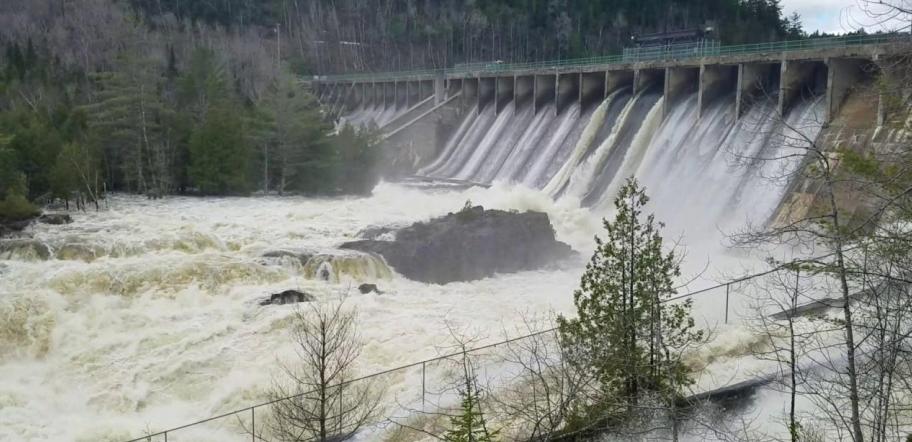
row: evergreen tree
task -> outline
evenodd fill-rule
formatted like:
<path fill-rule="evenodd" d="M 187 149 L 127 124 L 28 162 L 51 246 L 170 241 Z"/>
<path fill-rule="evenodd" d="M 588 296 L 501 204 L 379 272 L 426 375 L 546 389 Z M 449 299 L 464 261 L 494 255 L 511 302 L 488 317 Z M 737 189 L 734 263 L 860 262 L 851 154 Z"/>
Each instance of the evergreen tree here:
<path fill-rule="evenodd" d="M 190 140 L 190 149 L 191 163 L 189 174 L 192 181 L 201 193 L 218 195 L 243 193 L 247 191 L 247 150 L 242 126 L 244 120 L 229 106 L 216 106 L 208 110 L 206 117 L 202 124 L 196 127 Z"/>
<path fill-rule="evenodd" d="M 153 195 L 160 195 L 170 191 L 172 181 L 171 172 L 172 146 L 163 139 L 162 133 L 164 129 L 161 125 L 162 114 L 166 112 L 158 93 L 158 77 L 154 71 L 152 61 L 135 55 L 131 49 L 119 51 L 112 71 L 97 73 L 93 77 L 99 89 L 97 102 L 81 108 L 90 114 L 93 126 L 118 155 L 128 184 L 136 191 Z"/>
<path fill-rule="evenodd" d="M 351 125 L 345 125 L 333 139 L 339 157 L 337 179 L 338 183 L 337 187 L 347 193 L 362 195 L 369 195 L 380 180 L 380 176 L 377 166 L 380 156 L 381 133 L 374 123 L 356 128 Z"/>
<path fill-rule="evenodd" d="M 692 381 L 676 350 L 703 340 L 703 331 L 695 331 L 695 324 L 689 314 L 691 301 L 674 304 L 664 302 L 675 294 L 674 279 L 680 275 L 678 259 L 674 252 L 664 252 L 660 231 L 662 224 L 655 221 L 652 214 L 642 219 L 642 209 L 649 200 L 644 191 L 632 177 L 620 190 L 614 204 L 617 212 L 613 221 L 604 220 L 607 237 L 604 241 L 596 236 L 597 248 L 582 277 L 580 289 L 573 294 L 578 316 L 574 319 L 558 318 L 561 338 L 574 355 L 572 363 L 582 370 L 590 371 L 599 382 L 601 400 L 592 411 L 600 415 L 631 412 L 641 398 L 657 394 L 667 399 Z"/>
<path fill-rule="evenodd" d="M 473 378 L 467 378 L 464 389 L 459 391 L 460 399 L 460 414 L 451 417 L 451 427 L 443 436 L 444 442 L 493 442 L 497 440 L 499 430 L 490 430 L 481 408 L 480 399 L 480 394 Z"/>

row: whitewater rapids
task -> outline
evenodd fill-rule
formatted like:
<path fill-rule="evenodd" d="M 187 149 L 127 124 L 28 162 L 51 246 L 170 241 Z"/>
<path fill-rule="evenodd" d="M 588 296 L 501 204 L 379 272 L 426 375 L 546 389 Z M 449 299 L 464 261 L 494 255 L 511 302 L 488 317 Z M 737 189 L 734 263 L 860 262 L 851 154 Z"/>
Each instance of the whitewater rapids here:
<path fill-rule="evenodd" d="M 266 260 L 261 255 L 271 250 L 302 250 L 338 256 L 335 247 L 369 226 L 409 224 L 457 210 L 468 200 L 489 208 L 545 211 L 550 215 L 558 237 L 589 257 L 593 236 L 601 229 L 599 217 L 573 203 L 556 202 L 541 192 L 518 186 L 460 191 L 429 191 L 382 183 L 371 198 L 321 199 L 289 198 L 172 198 L 154 201 L 130 197 L 112 197 L 104 211 L 74 214 L 75 223 L 65 226 L 35 225 L 32 240 L 7 249 L 0 263 L 0 394 L 0 441 L 117 441 L 139 436 L 145 428 L 165 429 L 261 402 L 279 360 L 289 356 L 288 330 L 291 306 L 259 307 L 257 303 L 264 295 L 296 287 L 328 301 L 348 292 L 347 304 L 359 310 L 364 347 L 357 370 L 365 374 L 437 356 L 439 346 L 447 340 L 444 318 L 489 331 L 487 341 L 497 341 L 524 313 L 573 313 L 572 292 L 578 285 L 584 258 L 560 268 L 497 276 L 479 281 L 438 286 L 409 281 L 393 273 L 381 263 L 354 259 L 336 263 L 336 275 L 330 283 L 311 278 L 306 266 L 294 259 Z M 352 288 L 361 282 L 377 283 L 385 295 L 362 295 Z M 730 354 L 741 338 L 733 338 L 720 353 Z M 415 379 L 393 379 L 407 388 Z M 36 243 L 47 249 L 35 254 Z"/>

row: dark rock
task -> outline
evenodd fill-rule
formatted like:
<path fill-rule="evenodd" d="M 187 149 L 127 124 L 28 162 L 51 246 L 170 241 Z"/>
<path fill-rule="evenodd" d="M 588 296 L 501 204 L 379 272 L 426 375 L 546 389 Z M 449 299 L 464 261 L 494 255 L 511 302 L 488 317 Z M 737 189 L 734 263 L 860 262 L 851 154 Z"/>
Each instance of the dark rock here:
<path fill-rule="evenodd" d="M 287 290 L 280 293 L 272 294 L 269 299 L 265 299 L 260 302 L 260 305 L 280 305 L 304 302 L 312 302 L 317 299 L 312 295 L 294 290 Z"/>
<path fill-rule="evenodd" d="M 47 214 L 41 215 L 38 219 L 39 222 L 46 224 L 55 225 L 59 225 L 68 224 L 72 222 L 70 215 L 65 213 L 56 213 L 52 214 Z"/>
<path fill-rule="evenodd" d="M 535 269 L 570 256 L 574 253 L 569 246 L 556 240 L 554 231 L 547 214 L 539 212 L 518 213 L 495 210 L 486 210 L 478 206 L 423 223 L 417 223 L 397 231 L 395 241 L 362 240 L 343 244 L 341 248 L 373 253 L 383 256 L 389 264 L 406 277 L 418 281 L 443 284 L 456 281 L 471 281 L 491 276 L 497 273 L 507 273 Z"/>
<path fill-rule="evenodd" d="M 361 284 L 358 288 L 359 292 L 363 294 L 367 294 L 373 292 L 378 293 L 376 294 L 381 294 L 381 293 L 375 284 Z"/>
<path fill-rule="evenodd" d="M 398 226 L 370 226 L 365 228 L 358 232 L 356 236 L 363 239 L 372 240 L 378 239 L 381 236 L 393 232 L 407 226 L 405 225 Z"/>
<path fill-rule="evenodd" d="M 5 237 L 11 237 L 20 232 L 21 232 L 33 223 L 32 222 L 38 217 L 32 217 L 27 219 L 14 221 L 0 221 L 0 238 Z"/>

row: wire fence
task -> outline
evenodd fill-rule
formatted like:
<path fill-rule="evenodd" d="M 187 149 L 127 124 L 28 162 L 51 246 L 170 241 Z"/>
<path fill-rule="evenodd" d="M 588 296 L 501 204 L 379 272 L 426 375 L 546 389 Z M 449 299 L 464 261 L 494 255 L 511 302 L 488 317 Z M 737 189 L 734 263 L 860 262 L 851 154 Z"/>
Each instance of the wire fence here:
<path fill-rule="evenodd" d="M 821 49 L 826 49 L 905 42 L 910 42 L 910 35 L 884 34 L 871 34 L 812 39 L 795 40 L 765 43 L 721 46 L 716 41 L 698 45 L 690 44 L 683 44 L 654 47 L 628 48 L 622 54 L 583 58 L 514 63 L 487 62 L 459 64 L 451 68 L 442 69 L 444 74 L 491 73 L 510 71 L 583 67 L 599 65 L 608 65 L 648 61 L 743 55 L 767 53 L 783 53 Z M 358 73 L 318 76 L 321 81 L 359 80 L 389 81 L 402 78 L 433 76 L 442 70 L 413 70 L 407 71 L 376 73 Z"/>
<path fill-rule="evenodd" d="M 398 419 L 408 419 L 411 412 L 436 410 L 454 402 L 458 397 L 449 382 L 448 374 L 452 372 L 454 359 L 469 356 L 476 358 L 491 357 L 489 353 L 497 349 L 509 348 L 513 344 L 555 334 L 557 328 L 548 328 L 464 351 L 455 352 L 382 371 L 340 383 L 336 387 L 343 389 L 357 383 L 373 382 L 394 387 L 387 394 L 386 403 L 395 404 L 396 410 L 389 411 L 388 416 L 399 416 Z M 268 408 L 281 401 L 292 400 L 314 392 L 308 392 L 258 404 L 166 430 L 149 431 L 144 435 L 125 442 L 162 442 L 212 440 L 228 441 L 234 440 L 271 441 L 264 435 L 263 422 L 269 417 Z M 787 269 L 792 263 L 779 266 L 766 271 L 669 298 L 665 302 L 676 302 L 690 299 L 694 301 L 694 313 L 703 316 L 696 318 L 712 329 L 715 325 L 733 323 L 741 319 L 734 314 L 747 307 L 745 287 L 755 279 Z M 503 359 L 496 361 L 492 359 L 488 365 L 489 378 L 505 376 Z M 818 261 L 831 255 L 825 255 L 812 260 Z"/>

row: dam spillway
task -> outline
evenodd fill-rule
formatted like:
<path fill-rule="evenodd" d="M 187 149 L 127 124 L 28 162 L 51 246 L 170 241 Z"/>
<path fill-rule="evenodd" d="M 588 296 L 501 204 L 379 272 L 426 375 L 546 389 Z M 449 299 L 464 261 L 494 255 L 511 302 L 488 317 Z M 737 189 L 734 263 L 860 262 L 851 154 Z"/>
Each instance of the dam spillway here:
<path fill-rule="evenodd" d="M 432 81 L 420 76 L 387 82 L 360 83 L 356 80 L 332 84 L 337 92 L 361 83 L 361 96 L 377 96 L 369 90 L 418 91 L 413 100 L 401 104 L 393 93 L 381 110 L 352 100 L 347 115 L 354 123 L 371 119 L 387 124 L 392 118 L 389 102 L 399 113 L 420 102 L 426 107 L 412 111 L 414 119 L 387 132 L 386 147 L 407 153 L 410 173 L 424 177 L 483 184 L 508 183 L 539 190 L 556 199 L 578 200 L 580 205 L 605 214 L 621 182 L 634 175 L 646 185 L 663 219 L 675 218 L 675 227 L 689 231 L 725 228 L 730 220 L 763 222 L 773 216 L 790 183 L 788 175 L 801 167 L 779 153 L 807 147 L 837 114 L 856 84 L 877 75 L 890 58 L 890 44 L 878 43 L 835 48 L 725 56 L 689 57 L 574 67 L 495 66 L 494 72 L 435 72 Z M 331 86 L 319 82 L 317 90 Z"/>

